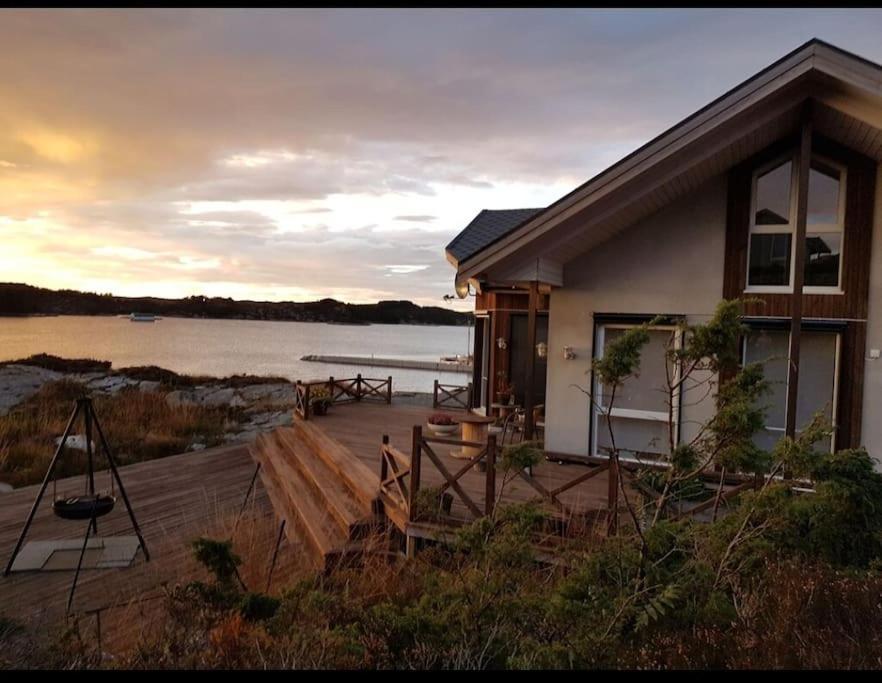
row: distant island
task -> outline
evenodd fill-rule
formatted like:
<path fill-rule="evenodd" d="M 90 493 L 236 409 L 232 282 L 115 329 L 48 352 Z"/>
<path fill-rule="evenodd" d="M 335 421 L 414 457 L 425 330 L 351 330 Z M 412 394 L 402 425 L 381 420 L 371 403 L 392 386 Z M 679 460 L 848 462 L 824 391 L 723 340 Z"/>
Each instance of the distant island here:
<path fill-rule="evenodd" d="M 311 302 L 265 302 L 216 297 L 194 296 L 178 299 L 168 299 L 152 297 L 126 297 L 69 290 L 52 290 L 19 283 L 0 283 L 0 316 L 65 315 L 128 315 L 134 312 L 172 317 L 315 322 L 351 324 L 372 324 L 468 325 L 472 319 L 471 314 L 434 306 L 422 307 L 408 301 L 382 301 L 372 304 L 348 304 L 329 298 Z"/>

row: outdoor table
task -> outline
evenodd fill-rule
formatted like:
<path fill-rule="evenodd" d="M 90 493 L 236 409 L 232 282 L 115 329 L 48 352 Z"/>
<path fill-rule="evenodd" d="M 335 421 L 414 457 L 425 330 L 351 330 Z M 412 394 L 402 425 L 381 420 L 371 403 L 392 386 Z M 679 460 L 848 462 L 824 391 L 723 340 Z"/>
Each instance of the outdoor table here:
<path fill-rule="evenodd" d="M 494 422 L 495 418 L 487 416 L 470 413 L 456 417 L 462 426 L 462 437 L 464 441 L 468 441 L 481 443 L 485 443 L 487 439 L 488 429 L 488 425 Z M 471 459 L 479 455 L 482 449 L 469 446 L 463 446 L 461 450 L 452 452 L 450 456 L 461 459 Z"/>

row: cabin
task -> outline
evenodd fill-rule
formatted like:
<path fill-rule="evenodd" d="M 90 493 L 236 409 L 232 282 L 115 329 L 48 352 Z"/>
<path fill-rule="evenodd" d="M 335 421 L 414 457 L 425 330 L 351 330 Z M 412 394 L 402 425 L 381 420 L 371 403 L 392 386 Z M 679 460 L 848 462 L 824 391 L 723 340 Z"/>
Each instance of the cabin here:
<path fill-rule="evenodd" d="M 499 395 L 523 408 L 526 436 L 542 436 L 549 457 L 579 460 L 608 456 L 601 392 L 591 374 L 592 359 L 602 356 L 605 344 L 630 326 L 659 318 L 694 323 L 708 319 L 721 299 L 746 298 L 743 360 L 767 360 L 766 375 L 773 383 L 761 445 L 798 432 L 816 411 L 823 411 L 834 426 L 830 449 L 864 446 L 877 461 L 882 461 L 882 282 L 882 173 L 882 66 L 815 38 L 773 63 L 547 207 L 480 212 L 446 248 L 459 297 L 473 296 L 476 321 L 472 410 L 488 413 L 499 407 Z M 673 324 L 654 327 L 642 355 L 640 376 L 628 380 L 627 401 L 610 412 L 624 457 L 651 459 L 666 449 L 670 415 L 656 386 L 665 369 L 663 348 L 677 333 Z M 713 401 L 683 402 L 672 411 L 681 439 L 707 417 Z"/>

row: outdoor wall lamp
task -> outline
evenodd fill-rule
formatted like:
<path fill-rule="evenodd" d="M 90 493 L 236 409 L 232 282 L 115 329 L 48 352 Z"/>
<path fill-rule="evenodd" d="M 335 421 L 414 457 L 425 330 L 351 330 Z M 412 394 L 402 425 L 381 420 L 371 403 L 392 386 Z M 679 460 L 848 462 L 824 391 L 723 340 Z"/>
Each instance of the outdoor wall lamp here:
<path fill-rule="evenodd" d="M 505 338 L 504 337 L 500 337 L 496 340 L 497 346 L 500 350 L 505 350 L 507 347 L 507 342 Z"/>
<path fill-rule="evenodd" d="M 571 346 L 563 346 L 563 355 L 565 360 L 572 360 L 575 358 L 575 354 Z"/>
<path fill-rule="evenodd" d="M 544 342 L 540 342 L 536 344 L 536 353 L 539 358 L 544 359 L 547 357 L 547 344 Z"/>

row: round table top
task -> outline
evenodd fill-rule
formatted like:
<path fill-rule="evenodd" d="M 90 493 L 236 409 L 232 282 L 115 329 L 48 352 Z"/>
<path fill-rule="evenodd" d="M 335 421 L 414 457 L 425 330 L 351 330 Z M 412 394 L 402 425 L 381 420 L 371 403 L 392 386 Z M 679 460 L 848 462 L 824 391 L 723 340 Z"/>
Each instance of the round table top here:
<path fill-rule="evenodd" d="M 456 420 L 461 423 L 480 424 L 488 424 L 494 422 L 496 418 L 493 417 L 480 415 L 472 413 L 467 413 L 464 415 L 456 416 Z"/>

